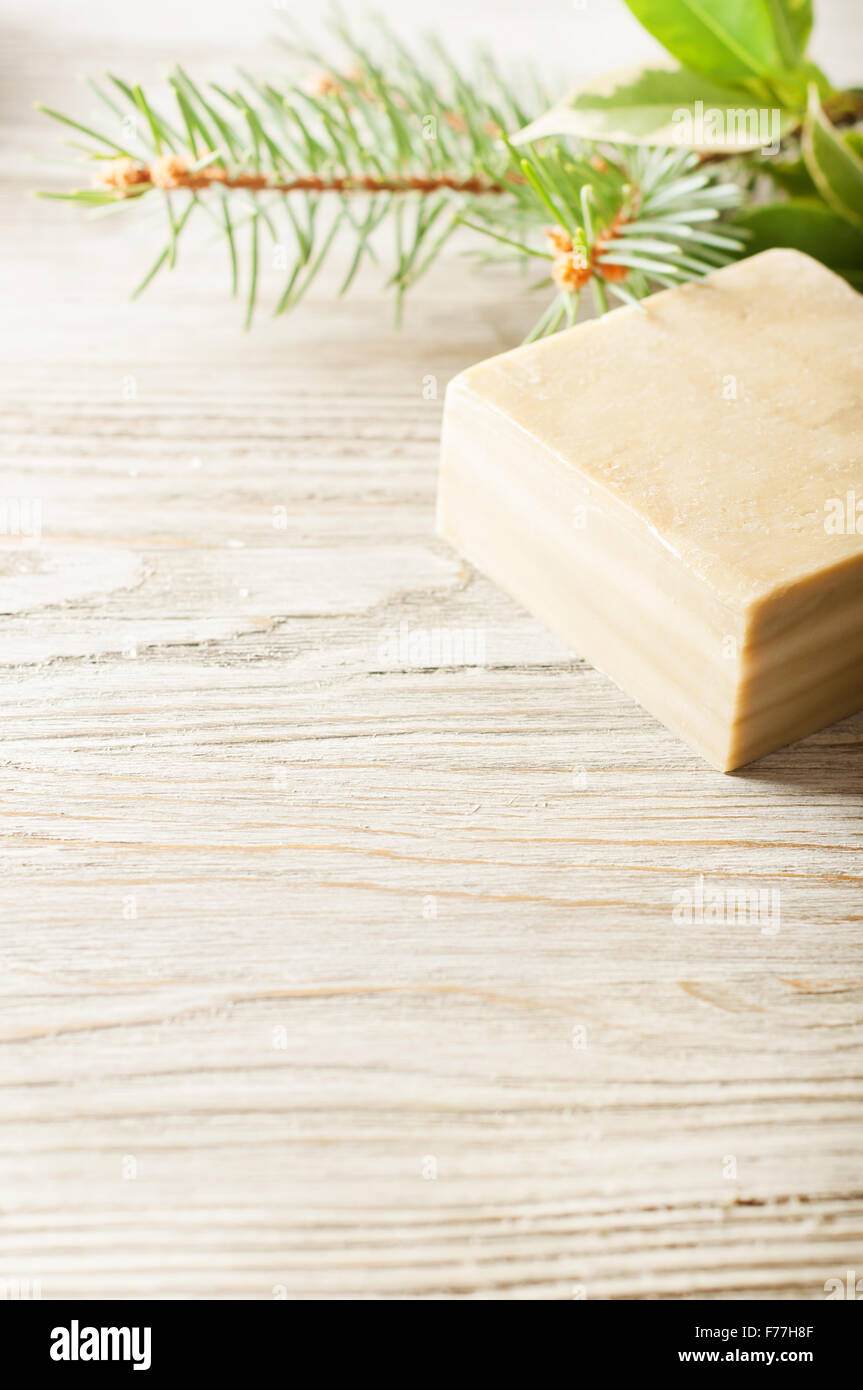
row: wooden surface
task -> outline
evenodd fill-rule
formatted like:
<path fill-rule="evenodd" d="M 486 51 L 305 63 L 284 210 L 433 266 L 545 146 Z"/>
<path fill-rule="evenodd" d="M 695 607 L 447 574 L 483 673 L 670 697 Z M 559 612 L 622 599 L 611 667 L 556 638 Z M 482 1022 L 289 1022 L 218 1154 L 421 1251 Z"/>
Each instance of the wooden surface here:
<path fill-rule="evenodd" d="M 716 773 L 470 569 L 432 534 L 441 392 L 454 371 L 518 341 L 535 310 L 504 272 L 474 278 L 456 253 L 414 298 L 398 335 L 372 276 L 340 304 L 323 283 L 298 316 L 239 333 L 239 310 L 225 299 L 222 251 L 199 249 L 134 307 L 122 298 L 155 246 L 154 230 L 109 219 L 93 227 L 24 193 L 43 177 L 23 157 L 55 150 L 57 135 L 28 111 L 35 96 L 88 111 L 71 78 L 114 59 L 130 77 L 147 78 L 166 55 L 208 70 L 232 53 L 217 34 L 123 33 L 129 16 L 36 33 L 25 8 L 5 47 L 2 232 L 14 250 L 3 310 L 4 497 L 42 500 L 42 544 L 0 547 L 2 785 L 0 1099 L 0 1293 L 36 1279 L 44 1296 L 575 1298 L 824 1297 L 824 1280 L 863 1270 L 863 901 L 860 863 L 863 717 L 853 718 L 730 777 Z M 675 892 L 705 883 L 781 890 L 781 928 L 674 922 Z M 484 634 L 485 667 L 422 667 L 398 647 L 398 629 Z M 825 5 L 825 42 L 849 64 L 849 6 Z"/>

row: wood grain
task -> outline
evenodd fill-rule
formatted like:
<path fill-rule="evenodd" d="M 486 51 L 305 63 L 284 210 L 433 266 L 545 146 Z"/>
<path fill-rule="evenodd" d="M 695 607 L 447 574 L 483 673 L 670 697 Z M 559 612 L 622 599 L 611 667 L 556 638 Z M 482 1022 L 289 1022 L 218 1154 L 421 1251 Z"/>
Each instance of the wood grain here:
<path fill-rule="evenodd" d="M 299 315 L 240 333 L 240 310 L 222 297 L 220 251 L 200 247 L 134 307 L 122 300 L 152 246 L 150 228 L 91 227 L 23 196 L 35 178 L 21 151 L 48 152 L 56 136 L 26 110 L 34 95 L 75 103 L 71 76 L 104 56 L 22 28 L 7 48 L 4 233 L 15 252 L 2 329 L 3 497 L 42 502 L 41 543 L 0 543 L 0 912 L 4 931 L 0 1036 L 0 1292 L 36 1278 L 45 1297 L 823 1298 L 825 1279 L 863 1270 L 862 716 L 851 719 L 730 777 L 715 772 L 434 539 L 433 510 L 441 395 L 452 373 L 519 340 L 535 306 L 504 272 L 473 276 L 456 253 L 410 303 L 405 331 L 394 331 L 373 275 L 339 303 L 323 283 Z M 674 895 L 703 877 L 709 886 L 779 889 L 782 924 L 674 921 Z M 482 666 L 423 662 L 423 632 L 483 638 Z M 124 71 L 145 77 L 152 53 L 130 36 L 114 43 Z M 834 48 L 845 42 L 846 7 L 823 5 Z"/>

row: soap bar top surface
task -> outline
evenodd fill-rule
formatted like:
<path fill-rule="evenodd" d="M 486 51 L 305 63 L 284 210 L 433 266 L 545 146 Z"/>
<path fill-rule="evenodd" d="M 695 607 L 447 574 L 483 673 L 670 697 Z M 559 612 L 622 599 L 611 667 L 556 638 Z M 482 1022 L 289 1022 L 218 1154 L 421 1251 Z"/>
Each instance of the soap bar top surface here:
<path fill-rule="evenodd" d="M 642 311 L 629 307 L 481 363 L 457 377 L 451 389 L 473 395 L 504 414 L 582 478 L 596 498 L 606 491 L 714 590 L 719 600 L 740 611 L 808 576 L 862 559 L 863 537 L 853 526 L 827 530 L 828 505 L 843 505 L 855 487 L 863 500 L 863 297 L 823 265 L 796 251 L 776 248 L 715 272 L 706 279 L 649 297 Z"/>

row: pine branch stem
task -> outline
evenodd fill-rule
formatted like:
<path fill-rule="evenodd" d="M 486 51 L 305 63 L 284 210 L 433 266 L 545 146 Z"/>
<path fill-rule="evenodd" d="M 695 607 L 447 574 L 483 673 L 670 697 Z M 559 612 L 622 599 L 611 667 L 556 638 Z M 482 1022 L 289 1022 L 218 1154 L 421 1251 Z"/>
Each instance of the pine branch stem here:
<path fill-rule="evenodd" d="M 433 193 L 444 190 L 476 196 L 504 194 L 510 190 L 510 185 L 525 182 L 520 176 L 511 173 L 503 183 L 477 176 L 461 177 L 450 174 L 382 176 L 366 175 L 326 176 L 314 174 L 301 174 L 290 180 L 280 181 L 258 172 L 230 172 L 222 166 L 212 165 L 195 169 L 176 156 L 165 156 L 148 165 L 122 159 L 109 164 L 101 171 L 100 183 L 124 192 L 146 183 L 167 191 L 184 189 L 198 191 L 214 186 L 251 192 L 269 192 L 286 194 L 295 192 L 380 194 Z"/>

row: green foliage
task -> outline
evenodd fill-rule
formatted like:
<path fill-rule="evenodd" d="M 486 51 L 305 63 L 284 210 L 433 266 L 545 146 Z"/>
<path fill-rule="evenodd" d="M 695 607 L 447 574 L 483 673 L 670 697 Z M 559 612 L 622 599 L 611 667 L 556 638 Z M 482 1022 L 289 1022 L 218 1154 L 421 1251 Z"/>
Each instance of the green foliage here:
<path fill-rule="evenodd" d="M 768 6 L 771 10 L 778 41 L 782 51 L 789 51 L 795 62 L 804 57 L 813 25 L 813 0 L 768 0 Z"/>
<path fill-rule="evenodd" d="M 553 107 L 535 78 L 529 95 L 503 78 L 487 53 L 470 70 L 455 63 L 433 37 L 418 54 L 377 24 L 369 46 L 337 16 L 332 26 L 343 53 L 338 62 L 298 43 L 291 45 L 293 60 L 318 69 L 318 82 L 266 81 L 240 70 L 234 87 L 198 82 L 179 66 L 169 74 L 167 105 L 113 74 L 88 85 L 106 112 L 101 127 L 41 108 L 76 136 L 67 143 L 87 159 L 97 184 L 43 196 L 69 200 L 94 217 L 163 205 L 168 238 L 135 292 L 174 267 L 189 223 L 207 218 L 225 245 L 231 294 L 244 296 L 246 326 L 255 316 L 263 270 L 270 261 L 286 274 L 273 312 L 282 314 L 302 300 L 338 241 L 354 240 L 339 294 L 348 291 L 362 265 L 379 262 L 387 228 L 392 242 L 386 279 L 400 313 L 402 301 L 461 227 L 482 235 L 480 261 L 547 262 L 535 289 L 555 289 L 531 336 L 546 334 L 574 320 L 580 285 L 589 283 L 600 313 L 610 297 L 632 305 L 654 289 L 706 273 L 749 249 L 781 244 L 805 250 L 860 283 L 858 239 L 863 228 L 863 134 L 836 127 L 863 118 L 863 91 L 836 92 L 805 55 L 812 21 L 812 0 L 626 0 L 631 10 L 680 64 L 611 74 Z M 769 115 L 771 140 L 779 111 L 783 157 L 767 157 L 764 127 L 748 118 Z M 759 207 L 750 202 L 765 173 L 788 199 Z M 704 136 L 704 109 L 719 126 Z"/>
<path fill-rule="evenodd" d="M 767 158 L 759 167 L 759 171 L 767 175 L 777 187 L 792 197 L 818 198 L 817 189 L 801 156 L 789 159 Z"/>
<path fill-rule="evenodd" d="M 534 140 L 541 135 L 571 133 L 586 138 L 652 144 L 685 144 L 706 153 L 751 153 L 798 128 L 805 117 L 808 88 L 814 84 L 821 96 L 832 92 L 828 80 L 804 55 L 812 21 L 812 0 L 625 0 L 635 15 L 680 63 L 679 67 L 655 65 L 609 74 L 586 85 L 534 122 L 522 136 Z"/>
<path fill-rule="evenodd" d="M 863 119 L 863 91 L 837 92 L 805 55 L 813 17 L 811 0 L 626 0 L 631 11 L 683 66 L 671 69 L 659 65 L 607 75 L 584 86 L 530 124 L 515 140 L 533 140 L 566 135 L 618 143 L 687 145 L 711 156 L 734 155 L 734 179 L 751 202 L 760 187 L 759 176 L 766 175 L 790 201 L 748 206 L 737 218 L 738 228 L 749 234 L 748 253 L 774 245 L 795 247 L 825 262 L 859 287 L 858 236 L 863 227 L 863 132 L 853 129 L 843 134 L 830 120 L 845 122 Z M 782 156 L 777 158 L 775 112 L 779 113 L 778 132 L 783 142 Z"/>
<path fill-rule="evenodd" d="M 588 140 L 653 145 L 682 145 L 711 152 L 743 152 L 759 149 L 765 141 L 756 109 L 754 121 L 737 117 L 753 109 L 752 94 L 700 75 L 687 68 L 651 67 L 625 69 L 589 83 L 520 132 L 515 141 L 534 140 L 550 135 L 574 135 Z M 727 138 L 698 139 L 697 104 L 719 116 L 720 136 L 727 131 Z M 780 134 L 785 134 L 796 125 L 793 113 L 778 107 Z"/>
<path fill-rule="evenodd" d="M 810 88 L 810 99 L 803 139 L 803 153 L 807 169 L 824 200 L 838 214 L 863 230 L 863 160 L 850 142 L 840 137 L 826 119 L 819 103 L 817 91 L 814 86 Z"/>
<path fill-rule="evenodd" d="M 858 288 L 863 287 L 863 235 L 850 223 L 816 198 L 794 198 L 781 202 L 769 203 L 750 208 L 739 215 L 739 222 L 750 233 L 746 252 L 753 254 L 774 246 L 789 247 L 813 256 L 842 275 Z"/>
<path fill-rule="evenodd" d="M 811 0 L 625 0 L 636 17 L 681 64 L 700 74 L 736 84 L 756 84 L 756 90 L 776 93 L 778 83 L 793 83 L 803 58 L 812 22 Z"/>
<path fill-rule="evenodd" d="M 148 181 L 125 188 L 93 187 L 42 196 L 63 198 L 89 209 L 117 212 L 163 199 L 169 204 L 169 240 L 138 290 L 177 259 L 177 241 L 195 214 L 209 216 L 226 242 L 233 293 L 245 281 L 247 323 L 254 314 L 263 255 L 287 258 L 287 280 L 274 312 L 286 312 L 308 291 L 332 249 L 337 229 L 349 232 L 356 240 L 350 266 L 340 292 L 345 293 L 363 262 L 378 259 L 373 236 L 385 220 L 392 228 L 395 264 L 388 281 L 398 300 L 426 271 L 475 198 L 457 188 L 473 179 L 496 186 L 510 168 L 511 156 L 495 132 L 525 123 L 527 112 L 500 77 L 489 55 L 481 56 L 474 74 L 463 73 L 433 44 L 421 65 L 392 35 L 386 35 L 378 59 L 340 23 L 335 27 L 345 52 L 337 71 L 313 50 L 295 48 L 308 72 L 318 68 L 319 89 L 287 81 L 277 86 L 241 71 L 236 88 L 197 83 L 179 66 L 168 75 L 173 109 L 162 111 L 144 91 L 111 74 L 89 85 L 108 113 L 108 127 L 96 131 L 44 106 L 45 113 L 88 138 L 81 148 L 99 173 L 105 157 L 125 156 L 144 169 L 166 154 L 182 158 L 193 174 L 210 167 L 224 178 L 203 189 L 165 191 Z M 273 185 L 309 184 L 289 193 L 231 186 L 260 173 Z M 366 179 L 392 185 L 366 196 L 361 186 Z M 403 186 L 410 179 L 430 186 L 420 193 Z M 170 205 L 186 200 L 185 210 L 175 214 Z M 352 191 L 339 192 L 339 182 L 352 181 Z"/>
<path fill-rule="evenodd" d="M 526 182 L 514 192 L 507 234 L 501 232 L 501 209 L 485 205 L 475 213 L 473 225 L 511 248 L 498 259 L 538 256 L 553 263 L 554 253 L 518 238 L 519 228 L 558 226 L 592 259 L 598 273 L 589 280 L 598 314 L 608 310 L 607 296 L 632 305 L 658 287 L 670 287 L 696 278 L 732 260 L 744 250 L 746 231 L 718 227 L 720 217 L 739 203 L 738 187 L 699 167 L 698 157 L 687 151 L 622 147 L 605 159 L 589 161 L 584 150 L 576 154 L 568 143 L 546 141 L 530 147 L 519 163 Z M 575 318 L 579 294 L 562 290 L 529 336 L 542 337 Z M 625 271 L 625 279 L 605 279 L 612 266 Z"/>
<path fill-rule="evenodd" d="M 173 109 L 160 110 L 142 88 L 111 75 L 90 87 L 111 115 L 108 127 L 100 131 L 48 110 L 49 114 L 88 138 L 84 153 L 115 178 L 105 159 L 120 155 L 135 162 L 136 184 L 79 190 L 61 196 L 90 210 L 117 211 L 164 199 L 168 210 L 168 240 L 135 292 L 176 264 L 180 239 L 195 213 L 209 216 L 226 244 L 232 293 L 244 289 L 246 325 L 255 313 L 264 255 L 283 252 L 287 279 L 274 310 L 279 315 L 298 303 L 326 261 L 339 231 L 353 236 L 355 246 L 339 293 L 347 291 L 363 263 L 379 257 L 378 229 L 386 222 L 392 232 L 394 264 L 387 279 L 399 310 L 404 293 L 426 272 L 458 227 L 467 225 L 507 249 L 499 258 L 552 261 L 546 231 L 550 223 L 570 231 L 598 266 L 617 266 L 620 279 L 606 288 L 599 270 L 592 280 L 598 310 L 607 308 L 607 294 L 632 303 L 656 286 L 675 283 L 705 272 L 743 248 L 741 239 L 718 236 L 706 226 L 738 201 L 737 190 L 712 171 L 700 171 L 686 150 L 660 157 L 626 146 L 591 164 L 595 146 L 544 142 L 522 154 L 507 141 L 504 132 L 525 124 L 528 112 L 485 54 L 471 73 L 457 66 L 433 40 L 420 60 L 388 33 L 374 54 L 339 22 L 336 30 L 346 53 L 336 69 L 313 50 L 302 49 L 302 58 L 320 71 L 317 89 L 288 82 L 277 87 L 243 72 L 235 89 L 197 83 L 179 67 L 168 77 Z M 533 333 L 550 331 L 574 317 L 577 296 L 564 291 L 553 298 Z M 179 158 L 187 176 L 174 189 L 159 187 L 159 160 Z M 609 240 L 608 229 L 625 209 L 628 224 L 620 236 Z M 648 240 L 633 236 L 645 221 L 655 225 Z M 236 186 L 265 175 L 266 188 Z"/>

